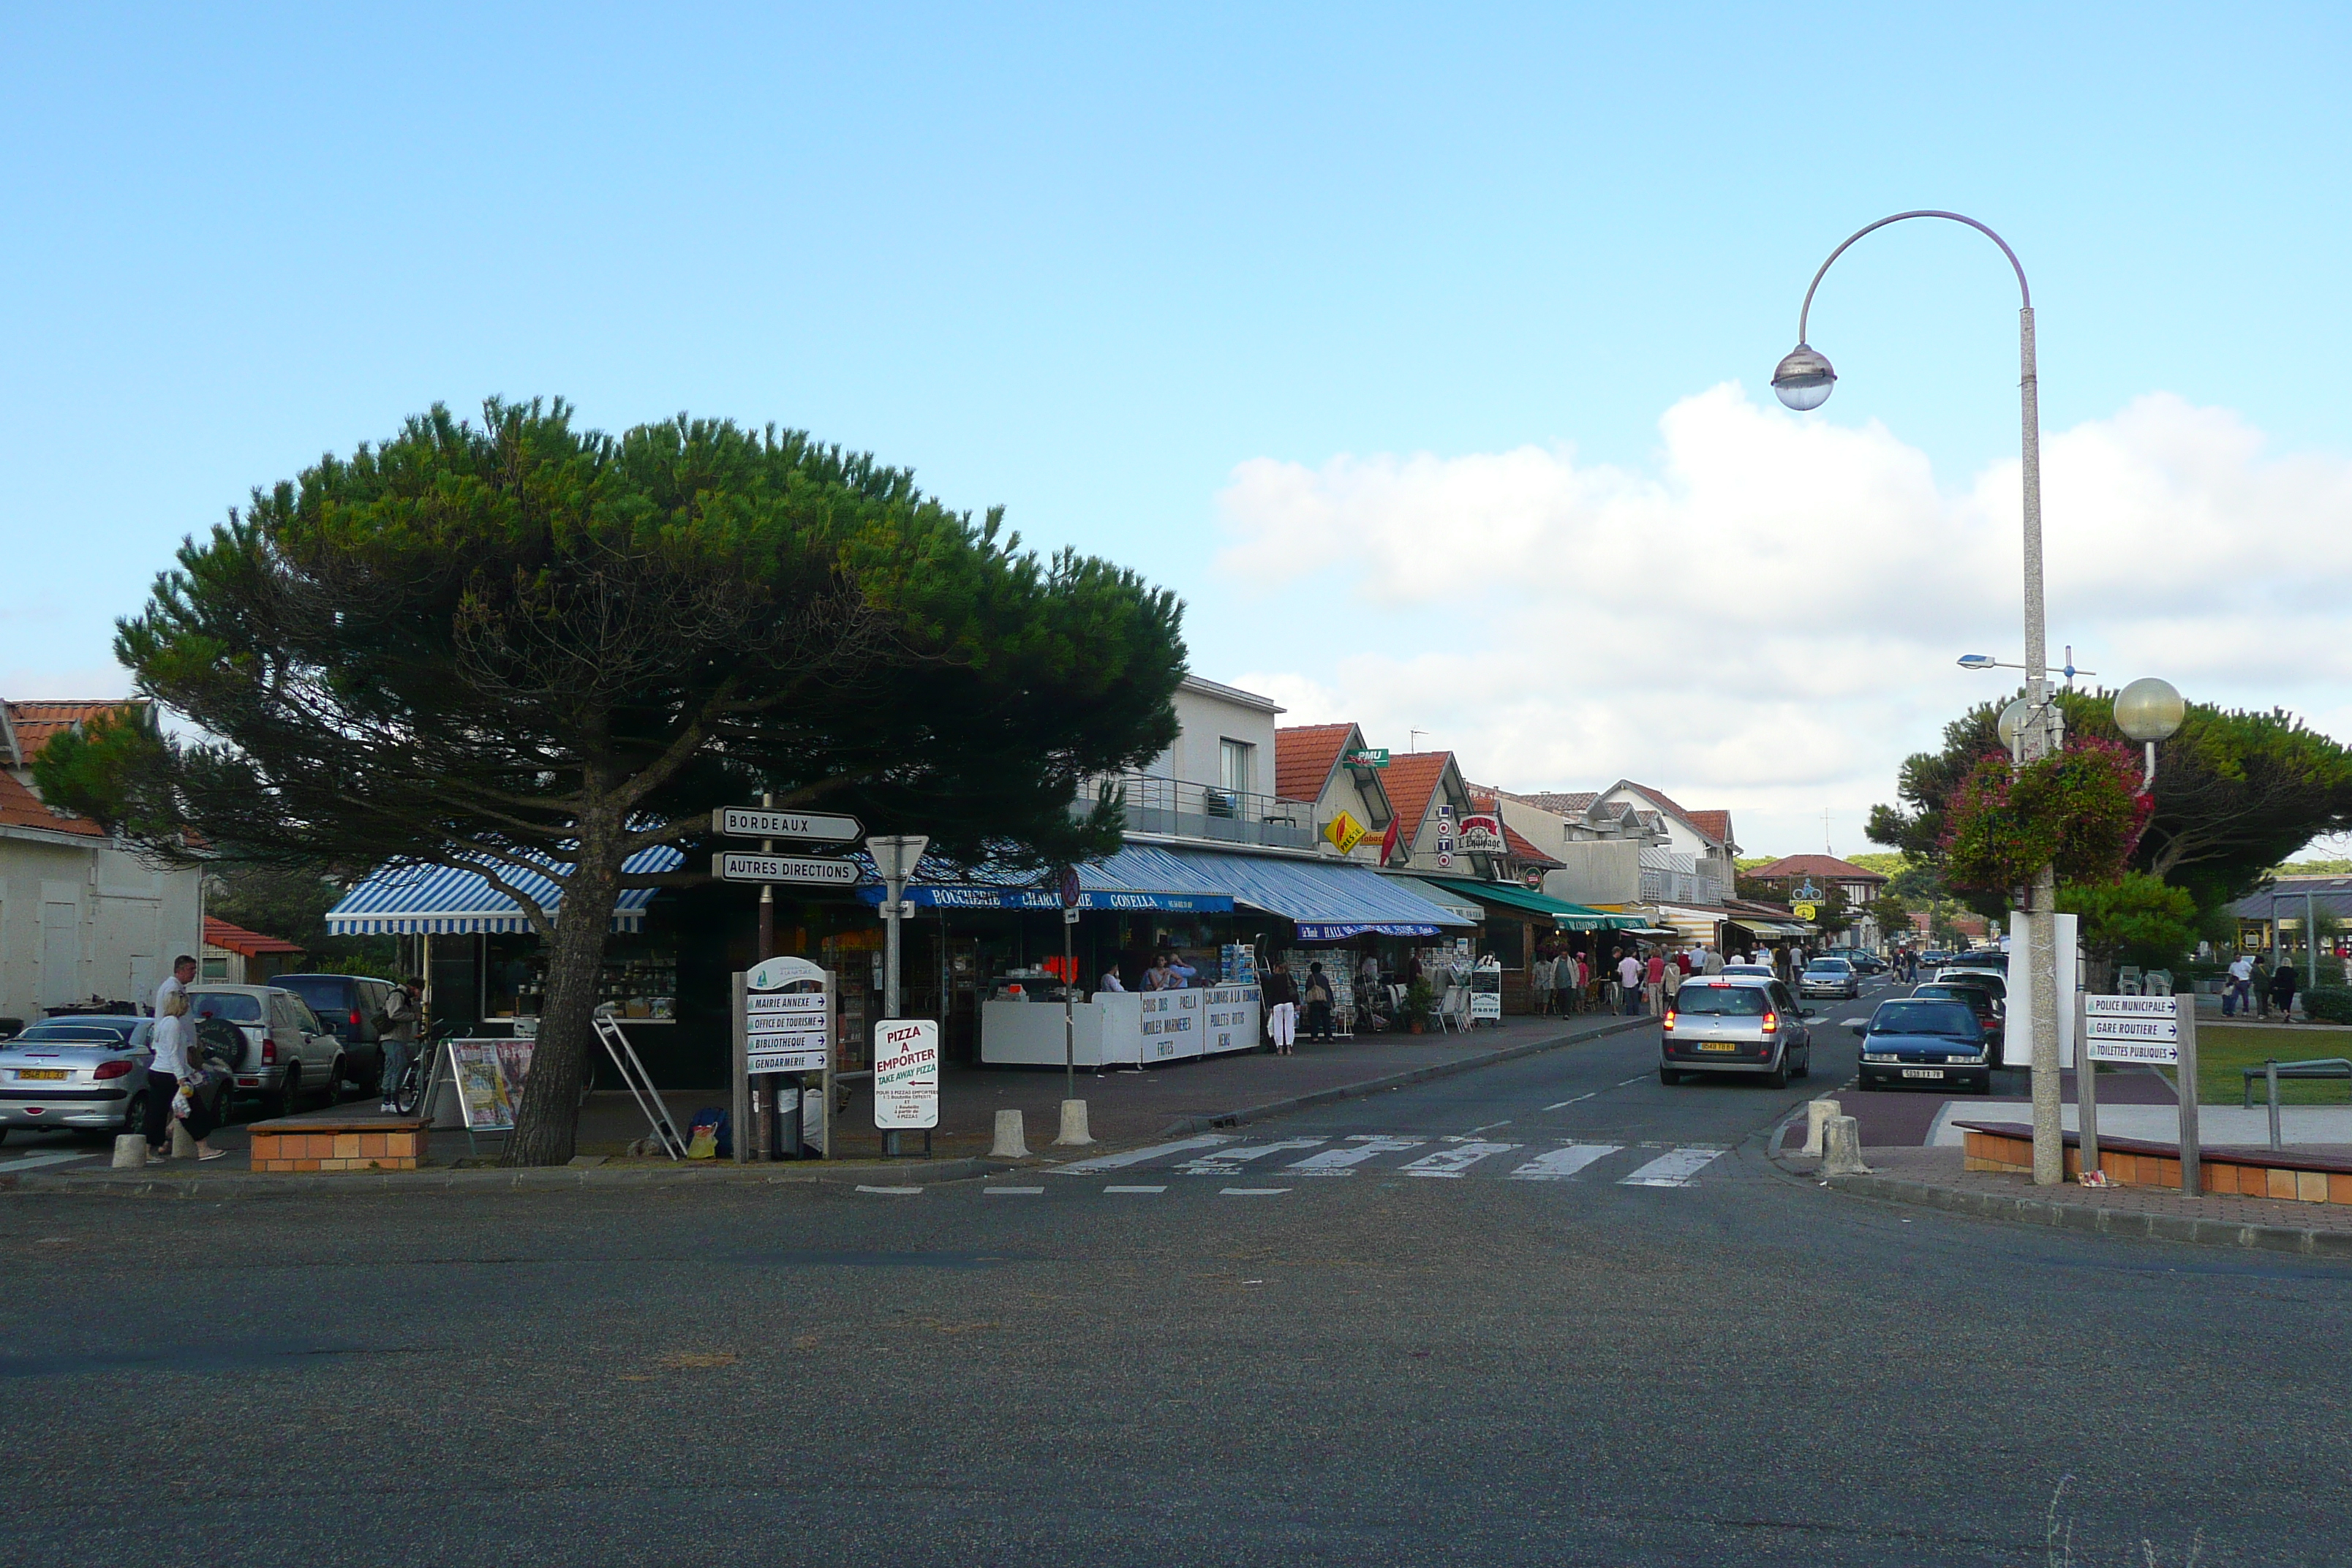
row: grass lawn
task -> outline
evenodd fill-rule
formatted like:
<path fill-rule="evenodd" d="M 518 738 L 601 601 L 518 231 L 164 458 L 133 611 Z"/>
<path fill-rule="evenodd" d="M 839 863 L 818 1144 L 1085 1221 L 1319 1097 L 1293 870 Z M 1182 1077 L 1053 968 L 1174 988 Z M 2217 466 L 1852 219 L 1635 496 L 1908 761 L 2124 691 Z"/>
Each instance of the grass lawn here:
<path fill-rule="evenodd" d="M 2243 1067 L 2260 1067 L 2268 1057 L 2288 1061 L 2336 1057 L 2352 1058 L 2352 1028 L 2319 1026 L 2289 1029 L 2240 1027 L 2200 1020 L 2197 1032 L 2200 1100 L 2205 1104 L 2236 1106 L 2242 1103 Z M 2290 1105 L 2352 1105 L 2352 1081 L 2334 1080 L 2281 1082 L 2281 1103 Z M 2255 1105 L 2265 1103 L 2263 1088 L 2256 1083 Z"/>

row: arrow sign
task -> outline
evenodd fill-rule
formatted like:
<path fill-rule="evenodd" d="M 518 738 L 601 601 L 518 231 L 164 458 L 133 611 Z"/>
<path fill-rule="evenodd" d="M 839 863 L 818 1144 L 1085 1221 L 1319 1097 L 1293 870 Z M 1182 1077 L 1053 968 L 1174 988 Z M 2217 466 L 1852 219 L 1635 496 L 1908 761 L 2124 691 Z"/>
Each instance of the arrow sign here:
<path fill-rule="evenodd" d="M 712 813 L 712 832 L 719 836 L 771 839 L 785 839 L 828 844 L 854 843 L 865 834 L 862 823 L 855 816 L 757 808 L 720 807 Z"/>
<path fill-rule="evenodd" d="M 854 861 L 813 857 L 721 851 L 712 857 L 712 875 L 721 880 L 737 882 L 780 883 L 842 888 L 855 887 L 863 873 Z"/>

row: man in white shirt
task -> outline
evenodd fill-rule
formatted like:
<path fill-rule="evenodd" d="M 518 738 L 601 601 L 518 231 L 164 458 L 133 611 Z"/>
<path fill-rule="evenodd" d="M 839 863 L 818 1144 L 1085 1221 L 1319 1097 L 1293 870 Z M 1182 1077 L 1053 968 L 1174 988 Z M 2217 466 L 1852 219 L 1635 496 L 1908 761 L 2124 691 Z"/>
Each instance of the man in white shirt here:
<path fill-rule="evenodd" d="M 2222 996 L 2223 1016 L 2230 1016 L 2242 1005 L 2251 1012 L 2252 1005 L 2250 994 L 2252 977 L 2253 963 L 2252 955 L 2242 953 L 2228 968 L 2231 982 Z"/>
<path fill-rule="evenodd" d="M 184 994 L 188 984 L 195 979 L 199 965 L 194 958 L 184 954 L 174 959 L 171 973 L 157 987 L 151 1010 L 152 1016 L 161 1018 L 166 996 L 175 993 Z"/>
<path fill-rule="evenodd" d="M 1628 953 L 1621 959 L 1617 968 L 1623 1013 L 1630 1016 L 1639 1011 L 1642 990 L 1643 963 L 1635 955 Z"/>
<path fill-rule="evenodd" d="M 1125 989 L 1117 966 L 1114 965 L 1105 971 L 1100 979 L 1098 990 L 1108 993 L 1123 993 Z"/>

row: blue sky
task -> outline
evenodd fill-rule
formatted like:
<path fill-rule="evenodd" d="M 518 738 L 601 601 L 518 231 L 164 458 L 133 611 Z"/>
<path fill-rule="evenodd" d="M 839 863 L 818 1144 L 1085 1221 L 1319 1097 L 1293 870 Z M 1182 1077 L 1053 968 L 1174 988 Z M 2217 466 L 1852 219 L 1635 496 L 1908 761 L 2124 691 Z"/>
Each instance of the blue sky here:
<path fill-rule="evenodd" d="M 1127 561 L 1185 595 L 1196 668 L 1217 679 L 1259 676 L 1385 724 L 1415 723 L 1502 784 L 1559 788 L 1631 775 L 1744 811 L 1752 848 L 1816 847 L 1797 825 L 1885 798 L 1893 763 L 1977 689 L 1943 663 L 1880 662 L 1864 681 L 1911 691 L 1898 706 L 1841 708 L 1852 682 L 1759 690 L 1870 742 L 1759 766 L 1675 749 L 1662 731 L 1741 723 L 1699 702 L 1695 675 L 1582 642 L 1586 601 L 1526 591 L 1529 559 L 1622 584 L 1667 637 L 1712 635 L 1676 587 L 1692 553 L 1726 548 L 1706 526 L 1632 537 L 1603 519 L 1560 521 L 1525 556 L 1428 514 L 1425 595 L 1368 593 L 1342 530 L 1286 534 L 1235 479 L 1253 462 L 1328 480 L 1334 460 L 1519 452 L 1676 489 L 1668 412 L 1731 382 L 1760 398 L 1813 267 L 1852 228 L 1904 206 L 1953 206 L 2001 228 L 2025 258 L 2040 308 L 2044 427 L 2102 427 L 2152 394 L 2238 422 L 2267 463 L 2310 461 L 2322 476 L 2284 514 L 2324 531 L 2347 452 L 2347 11 L 2323 6 L 1285 8 L 554 7 L 410 6 L 20 9 L 0 33 L 7 369 L 0 383 L 0 692 L 15 698 L 120 688 L 107 637 L 177 542 L 262 485 L 437 401 L 556 393 L 608 428 L 686 410 L 798 426 L 903 465 L 954 505 L 1004 504 L 1025 537 Z M 1825 283 L 1811 335 L 1844 377 L 1818 422 L 1895 442 L 1956 508 L 2015 453 L 2015 293 L 1998 252 L 1958 227 L 1919 224 L 1872 237 Z M 1986 651 L 2015 653 L 2014 543 L 1989 578 L 1827 583 L 1780 609 L 1796 627 L 1907 617 L 1906 595 L 1981 594 Z M 2210 637 L 2248 649 L 2204 676 L 2210 694 L 2341 717 L 2347 701 L 2332 670 L 2264 672 L 2262 604 Z M 2275 517 L 2231 518 L 2200 576 L 2317 560 Z M 1868 506 L 1835 517 L 1830 552 L 1907 559 Z M 1347 662 L 1366 654 L 1457 661 L 1460 698 Z M 1587 708 L 1530 708 L 1520 686 L 1614 699 L 1657 721 L 1592 724 Z M 2082 616 L 2084 647 L 2171 645 Z M 1732 684 L 1765 679 L 1732 637 L 1709 656 Z M 2138 524 L 2110 517 L 2102 548 L 2128 548 Z"/>

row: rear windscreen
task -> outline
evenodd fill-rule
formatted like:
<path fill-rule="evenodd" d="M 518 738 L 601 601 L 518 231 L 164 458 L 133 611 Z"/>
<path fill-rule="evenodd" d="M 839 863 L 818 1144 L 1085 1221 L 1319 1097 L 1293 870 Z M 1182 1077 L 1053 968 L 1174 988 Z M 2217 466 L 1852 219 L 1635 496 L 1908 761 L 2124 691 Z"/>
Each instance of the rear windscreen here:
<path fill-rule="evenodd" d="M 1675 1010 L 1679 1013 L 1696 1015 L 1745 1016 L 1762 1016 L 1767 1011 L 1765 992 L 1759 986 L 1696 986 L 1685 984 L 1679 993 Z"/>
<path fill-rule="evenodd" d="M 313 1010 L 322 1015 L 347 1013 L 352 1010 L 352 1005 L 346 998 L 352 983 L 330 977 L 299 978 L 280 976 L 278 983 L 302 998 Z"/>
<path fill-rule="evenodd" d="M 1968 1008 L 1956 1003 L 1937 1001 L 1914 1001 L 1884 1005 L 1874 1016 L 1869 1028 L 1874 1033 L 1935 1035 L 1972 1037 L 1978 1032 L 1973 1016 Z"/>
<path fill-rule="evenodd" d="M 206 993 L 191 994 L 192 1011 L 196 1017 L 217 1017 L 236 1022 L 259 1023 L 263 1018 L 259 999 L 252 994 L 240 993 Z"/>

